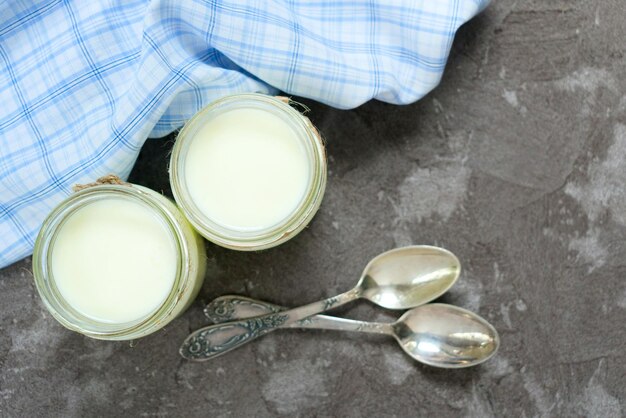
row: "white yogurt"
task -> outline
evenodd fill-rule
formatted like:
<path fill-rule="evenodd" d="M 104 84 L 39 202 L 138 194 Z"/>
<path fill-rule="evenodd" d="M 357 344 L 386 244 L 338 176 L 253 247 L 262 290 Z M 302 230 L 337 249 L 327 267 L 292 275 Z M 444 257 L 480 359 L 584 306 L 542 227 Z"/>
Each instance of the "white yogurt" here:
<path fill-rule="evenodd" d="M 90 203 L 70 215 L 59 228 L 51 256 L 51 270 L 58 290 L 67 303 L 80 313 L 94 320 L 107 323 L 124 323 L 141 320 L 156 310 L 168 296 L 175 280 L 178 254 L 175 239 L 164 223 L 152 210 L 141 203 L 122 198 L 112 197 Z"/>
<path fill-rule="evenodd" d="M 311 166 L 306 151 L 294 130 L 285 120 L 265 110 L 253 108 L 240 108 L 224 112 L 209 120 L 192 138 L 185 160 L 184 178 L 190 196 L 196 206 L 207 218 L 226 228 L 243 231 L 258 231 L 274 226 L 292 214 L 302 200 L 309 186 Z"/>

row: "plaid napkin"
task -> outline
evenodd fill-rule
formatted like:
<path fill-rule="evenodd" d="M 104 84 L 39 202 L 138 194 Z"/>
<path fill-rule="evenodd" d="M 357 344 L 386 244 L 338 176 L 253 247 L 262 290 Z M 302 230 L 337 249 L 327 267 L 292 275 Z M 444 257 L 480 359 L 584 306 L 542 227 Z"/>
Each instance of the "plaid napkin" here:
<path fill-rule="evenodd" d="M 85 183 L 110 172 L 126 178 L 146 137 L 161 137 L 182 126 L 195 112 L 218 97 L 237 92 L 260 92 L 275 94 L 279 91 L 309 98 L 340 108 L 353 108 L 371 99 L 400 104 L 413 102 L 429 92 L 440 80 L 456 29 L 486 6 L 488 0 L 314 0 L 98 1 L 59 0 L 31 1 L 0 1 L 0 268 L 30 254 L 40 225 L 51 209 L 69 194 L 72 184 Z"/>

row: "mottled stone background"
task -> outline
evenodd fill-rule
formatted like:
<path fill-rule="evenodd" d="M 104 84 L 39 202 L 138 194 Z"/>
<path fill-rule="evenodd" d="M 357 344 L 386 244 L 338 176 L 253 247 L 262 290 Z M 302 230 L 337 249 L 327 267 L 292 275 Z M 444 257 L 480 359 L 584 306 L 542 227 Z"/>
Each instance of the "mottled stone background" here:
<path fill-rule="evenodd" d="M 231 252 L 208 244 L 209 268 L 201 295 L 192 308 L 163 331 L 139 341 L 134 345 L 94 341 L 63 329 L 44 310 L 33 287 L 30 258 L 0 271 L 0 416 L 49 416 L 302 417 L 467 416 L 471 417 L 564 416 L 619 417 L 626 413 L 625 344 L 626 334 L 626 6 L 623 1 L 527 1 L 499 0 L 459 32 L 442 84 L 418 104 L 402 107 L 373 102 L 352 111 L 339 111 L 304 100 L 312 109 L 310 116 L 327 137 L 330 172 L 325 202 L 309 228 L 285 246 L 256 254 Z M 207 364 L 184 363 L 176 350 L 189 331 L 206 324 L 201 311 L 202 304 L 224 293 L 238 293 L 287 305 L 304 304 L 351 288 L 369 259 L 384 250 L 412 243 L 438 244 L 456 252 L 465 267 L 459 283 L 441 300 L 475 310 L 495 324 L 503 339 L 499 355 L 478 368 L 454 371 L 434 369 L 409 360 L 392 339 L 318 331 L 280 331 Z M 156 140 L 146 143 L 131 180 L 170 194 L 165 166 L 172 143 Z M 361 301 L 337 313 L 367 320 L 390 320 L 397 316 Z"/>

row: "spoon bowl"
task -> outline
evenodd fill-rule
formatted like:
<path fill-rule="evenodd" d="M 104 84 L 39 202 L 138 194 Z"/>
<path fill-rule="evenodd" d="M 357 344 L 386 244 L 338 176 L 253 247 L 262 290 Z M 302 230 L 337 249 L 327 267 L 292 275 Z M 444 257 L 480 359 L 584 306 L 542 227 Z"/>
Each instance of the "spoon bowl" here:
<path fill-rule="evenodd" d="M 481 317 L 467 310 L 451 305 L 435 303 L 421 306 L 406 312 L 393 326 L 393 334 L 405 352 L 418 361 L 433 366 L 447 368 L 461 368 L 477 365 L 491 358 L 496 352 L 500 343 L 498 334 L 494 327 Z"/>
<path fill-rule="evenodd" d="M 361 296 L 380 306 L 390 309 L 406 309 L 422 305 L 440 296 L 450 289 L 459 277 L 461 269 L 459 259 L 452 253 L 442 248 L 430 246 L 409 246 L 388 251 L 372 259 L 366 267 L 357 286 L 361 291 Z"/>

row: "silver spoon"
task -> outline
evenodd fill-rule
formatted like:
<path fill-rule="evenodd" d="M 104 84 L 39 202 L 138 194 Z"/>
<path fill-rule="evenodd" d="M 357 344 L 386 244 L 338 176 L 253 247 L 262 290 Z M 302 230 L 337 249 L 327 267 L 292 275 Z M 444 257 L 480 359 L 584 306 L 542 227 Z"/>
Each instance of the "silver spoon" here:
<path fill-rule="evenodd" d="M 251 318 L 204 327 L 190 334 L 183 343 L 179 351 L 184 358 L 196 361 L 205 361 L 221 355 L 281 326 L 286 326 L 297 321 L 342 305 L 360 298 L 365 298 L 380 306 L 391 309 L 405 309 L 426 303 L 445 293 L 456 281 L 460 273 L 460 263 L 456 256 L 445 249 L 429 246 L 409 246 L 385 252 L 371 260 L 365 269 L 356 287 L 340 295 L 293 309 Z"/>
<path fill-rule="evenodd" d="M 409 310 L 394 323 L 374 323 L 321 315 L 316 315 L 288 325 L 287 328 L 299 328 L 350 331 L 391 335 L 395 338 L 407 354 L 416 360 L 434 367 L 449 368 L 462 368 L 477 365 L 491 358 L 497 350 L 500 342 L 498 334 L 494 327 L 481 317 L 467 310 L 446 304 L 427 304 Z M 281 311 L 285 308 L 262 301 L 234 295 L 228 295 L 217 298 L 206 306 L 204 311 L 206 316 L 216 324 L 233 319 L 241 319 Z"/>

